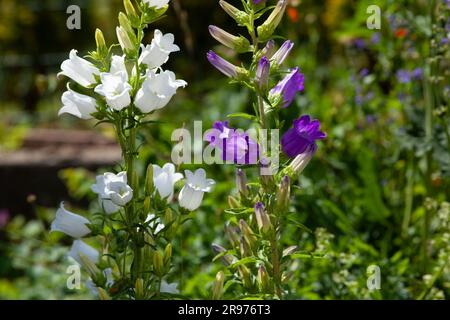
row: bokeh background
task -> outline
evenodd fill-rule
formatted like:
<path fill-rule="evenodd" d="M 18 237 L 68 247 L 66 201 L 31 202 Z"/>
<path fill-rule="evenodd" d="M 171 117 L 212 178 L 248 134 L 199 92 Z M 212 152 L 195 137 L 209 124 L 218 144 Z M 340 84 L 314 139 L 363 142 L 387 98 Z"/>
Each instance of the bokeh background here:
<path fill-rule="evenodd" d="M 299 221 L 311 230 L 302 232 L 288 227 L 282 242 L 296 244 L 305 252 L 327 252 L 328 259 L 300 258 L 292 264 L 293 299 L 446 299 L 450 297 L 449 150 L 449 3 L 443 0 L 377 0 L 291 0 L 279 33 L 296 44 L 287 64 L 300 66 L 306 78 L 305 91 L 285 113 L 286 120 L 307 113 L 320 120 L 329 137 L 319 147 L 319 152 L 299 181 L 294 203 Z M 67 116 L 57 118 L 61 95 L 65 88 L 64 79 L 57 79 L 60 65 L 73 47 L 84 55 L 95 47 L 94 32 L 97 27 L 103 31 L 108 42 L 115 42 L 115 28 L 121 0 L 0 0 L 0 299 L 70 299 L 93 298 L 87 290 L 70 291 L 66 287 L 68 241 L 49 236 L 47 230 L 61 199 L 79 212 L 87 212 L 95 197 L 89 190 L 97 171 L 118 168 L 121 156 L 110 128 Z M 208 25 L 215 24 L 233 33 L 242 33 L 214 0 L 173 0 L 167 16 L 154 27 L 174 34 L 183 52 L 174 54 L 167 67 L 190 84 L 157 116 L 164 123 L 142 132 L 141 171 L 149 163 L 162 164 L 169 161 L 173 143 L 169 140 L 173 129 L 184 127 L 191 128 L 194 120 L 202 120 L 205 129 L 229 113 L 251 111 L 250 92 L 228 83 L 206 60 L 206 52 L 212 48 L 236 63 L 245 62 L 246 56 L 234 57 L 208 35 Z M 221 264 L 213 261 L 212 242 L 225 245 L 223 226 L 228 218 L 224 212 L 229 192 L 235 189 L 233 167 L 213 166 L 207 169 L 218 183 L 213 193 L 207 196 L 195 219 L 186 224 L 176 244 L 177 260 L 172 274 L 184 295 L 193 298 L 209 298 L 212 281 Z M 66 29 L 67 7 L 74 3 L 82 8 L 82 30 Z M 370 30 L 366 27 L 367 7 L 376 3 L 382 10 L 382 30 Z M 379 265 L 382 277 L 381 290 L 368 291 L 366 283 L 369 265 Z M 248 123 L 233 120 L 233 126 L 246 128 Z M 145 42 L 150 43 L 153 33 L 149 29 Z M 240 1 L 229 1 L 237 6 Z M 428 121 L 431 112 L 431 130 Z"/>

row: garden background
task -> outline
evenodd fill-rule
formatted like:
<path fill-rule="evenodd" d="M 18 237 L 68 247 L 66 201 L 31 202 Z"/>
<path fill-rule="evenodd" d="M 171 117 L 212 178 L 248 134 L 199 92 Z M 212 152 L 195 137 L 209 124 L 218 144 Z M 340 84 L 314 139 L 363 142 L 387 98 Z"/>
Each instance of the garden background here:
<path fill-rule="evenodd" d="M 305 75 L 305 90 L 284 115 L 290 119 L 306 113 L 320 120 L 329 137 L 319 144 L 319 151 L 298 182 L 294 202 L 298 222 L 308 227 L 299 232 L 294 225 L 284 235 L 286 243 L 296 243 L 305 254 L 296 258 L 292 271 L 295 290 L 294 299 L 448 299 L 450 295 L 450 205 L 447 201 L 450 193 L 449 110 L 449 42 L 450 26 L 448 1 L 338 0 L 291 0 L 279 33 L 296 43 L 290 58 L 291 65 L 299 65 Z M 70 299 L 93 298 L 87 289 L 73 291 L 66 288 L 68 242 L 47 232 L 61 199 L 80 212 L 87 211 L 96 198 L 89 190 L 97 172 L 118 167 L 121 155 L 108 126 L 99 125 L 93 133 L 91 123 L 68 116 L 57 118 L 64 83 L 55 76 L 71 49 L 76 48 L 84 55 L 96 45 L 93 35 L 96 28 L 102 29 L 106 39 L 114 40 L 117 14 L 122 8 L 121 0 L 0 0 L 0 299 Z M 251 111 L 249 92 L 228 83 L 207 61 L 206 52 L 211 48 L 232 59 L 231 54 L 209 37 L 208 24 L 231 26 L 230 20 L 215 0 L 173 0 L 168 15 L 155 26 L 173 34 L 182 51 L 174 55 L 167 67 L 189 83 L 164 111 L 153 116 L 163 123 L 144 132 L 140 167 L 143 172 L 149 163 L 162 164 L 169 161 L 174 143 L 169 140 L 173 130 L 181 127 L 192 128 L 194 120 L 201 120 L 205 130 L 225 114 Z M 174 249 L 178 252 L 172 273 L 174 279 L 180 279 L 179 288 L 187 298 L 210 298 L 215 275 L 222 267 L 211 248 L 212 243 L 226 244 L 222 226 L 229 217 L 225 212 L 228 192 L 236 188 L 233 166 L 216 165 L 206 168 L 218 184 L 191 221 L 186 223 Z M 66 29 L 67 7 L 74 3 L 82 8 L 82 30 Z M 381 30 L 369 30 L 366 25 L 368 5 L 381 7 L 382 21 Z M 367 288 L 367 268 L 372 265 L 380 266 L 382 289 L 372 291 Z M 325 252 L 325 258 L 315 259 L 309 252 Z M 245 127 L 245 123 L 233 118 L 233 127 Z M 226 30 L 236 34 L 240 31 L 234 27 Z M 234 297 L 233 292 L 226 292 L 225 297 Z"/>

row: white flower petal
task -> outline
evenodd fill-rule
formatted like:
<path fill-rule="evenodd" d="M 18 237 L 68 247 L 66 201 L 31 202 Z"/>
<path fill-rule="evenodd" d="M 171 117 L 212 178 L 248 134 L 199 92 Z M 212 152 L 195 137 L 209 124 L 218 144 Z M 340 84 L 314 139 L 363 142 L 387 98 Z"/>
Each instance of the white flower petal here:
<path fill-rule="evenodd" d="M 80 252 L 82 254 L 88 259 L 92 262 L 96 264 L 99 262 L 99 252 L 94 248 L 90 246 L 84 242 L 80 240 L 75 240 L 68 255 L 71 257 L 81 265 L 82 264 L 80 256 Z"/>
<path fill-rule="evenodd" d="M 61 203 L 60 208 L 57 210 L 55 219 L 52 223 L 50 232 L 58 231 L 66 234 L 74 238 L 81 238 L 89 234 L 91 231 L 87 226 L 91 222 L 84 217 L 71 212 L 65 209 L 63 203 Z"/>

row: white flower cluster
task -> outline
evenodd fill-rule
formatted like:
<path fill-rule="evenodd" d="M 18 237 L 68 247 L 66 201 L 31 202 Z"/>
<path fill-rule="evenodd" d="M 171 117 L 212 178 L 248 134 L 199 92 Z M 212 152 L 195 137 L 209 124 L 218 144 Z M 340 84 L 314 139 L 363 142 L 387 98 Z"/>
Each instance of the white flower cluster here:
<path fill-rule="evenodd" d="M 179 194 L 178 199 L 180 206 L 190 211 L 193 211 L 200 207 L 205 192 L 210 192 L 215 183 L 214 179 L 207 179 L 205 169 L 198 169 L 194 173 L 189 170 L 185 170 L 186 179 L 183 187 Z M 184 178 L 181 173 L 176 173 L 175 166 L 171 163 L 167 163 L 162 168 L 157 165 L 153 165 L 153 173 L 154 185 L 162 199 L 166 199 L 170 202 L 173 196 L 175 183 Z"/>
<path fill-rule="evenodd" d="M 80 264 L 84 264 L 80 256 L 82 255 L 92 263 L 97 264 L 100 258 L 98 251 L 81 240 L 80 239 L 88 236 L 91 232 L 89 220 L 82 216 L 71 212 L 65 209 L 62 202 L 60 207 L 57 211 L 56 216 L 51 225 L 51 232 L 58 231 L 70 236 L 75 239 L 68 255 Z M 133 191 L 127 183 L 127 176 L 126 172 L 122 172 L 115 174 L 107 172 L 96 177 L 96 182 L 91 188 L 98 196 L 99 203 L 103 210 L 107 214 L 112 214 L 117 212 L 133 199 Z M 184 186 L 181 191 L 178 198 L 180 206 L 190 211 L 196 210 L 201 204 L 205 192 L 211 192 L 212 188 L 215 183 L 214 180 L 206 178 L 206 173 L 204 169 L 199 169 L 194 172 L 187 170 L 185 172 L 186 178 Z M 169 203 L 173 197 L 175 184 L 184 178 L 182 174 L 176 172 L 175 166 L 171 163 L 167 163 L 162 168 L 157 165 L 153 165 L 153 181 L 156 189 L 161 199 L 166 199 Z M 149 213 L 146 222 L 149 222 L 149 227 L 154 230 L 155 235 L 159 233 L 165 227 L 161 220 L 153 214 Z"/>
<path fill-rule="evenodd" d="M 150 45 L 142 46 L 139 61 L 140 66 L 146 65 L 145 78 L 134 99 L 130 94 L 132 90 L 130 82 L 130 75 L 136 75 L 136 68 L 129 71 L 126 65 L 125 56 L 112 56 L 109 72 L 102 72 L 90 62 L 78 56 L 76 50 L 70 51 L 69 59 L 62 62 L 60 75 L 65 75 L 83 87 L 94 89 L 94 92 L 103 97 L 108 107 L 114 110 L 119 111 L 129 106 L 133 103 L 141 112 L 145 114 L 165 107 L 175 94 L 178 88 L 188 85 L 184 80 L 177 80 L 173 72 L 166 70 L 162 70 L 161 66 L 168 61 L 170 54 L 181 49 L 175 44 L 173 34 L 164 34 L 159 30 L 155 30 L 153 39 Z M 69 88 L 62 96 L 63 107 L 59 110 L 59 115 L 67 113 L 82 119 L 91 119 L 97 110 L 98 102 L 96 98 L 76 92 Z M 163 6 L 166 1 L 158 1 L 157 5 Z"/>

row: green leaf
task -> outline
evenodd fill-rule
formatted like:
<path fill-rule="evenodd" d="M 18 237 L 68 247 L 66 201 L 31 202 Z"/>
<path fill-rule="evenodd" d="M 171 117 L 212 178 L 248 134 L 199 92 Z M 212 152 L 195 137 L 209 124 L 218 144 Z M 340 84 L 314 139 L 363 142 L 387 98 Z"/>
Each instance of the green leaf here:
<path fill-rule="evenodd" d="M 255 263 L 259 260 L 254 257 L 246 257 L 238 261 L 231 265 L 230 264 L 230 268 L 235 268 L 239 266 L 248 264 L 252 263 Z"/>
<path fill-rule="evenodd" d="M 290 258 L 293 259 L 305 259 L 303 258 L 310 259 L 325 259 L 325 256 L 321 255 L 319 255 L 311 253 L 302 253 L 298 252 L 300 253 L 295 253 L 290 255 Z"/>
<path fill-rule="evenodd" d="M 238 215 L 242 214 L 253 213 L 253 209 L 251 208 L 237 208 L 235 209 L 231 209 L 225 210 L 225 214 L 226 213 L 234 215 Z"/>
<path fill-rule="evenodd" d="M 248 119 L 253 121 L 256 120 L 256 117 L 252 115 L 245 113 L 239 112 L 237 113 L 233 113 L 228 115 L 227 117 L 230 118 L 241 118 Z"/>

